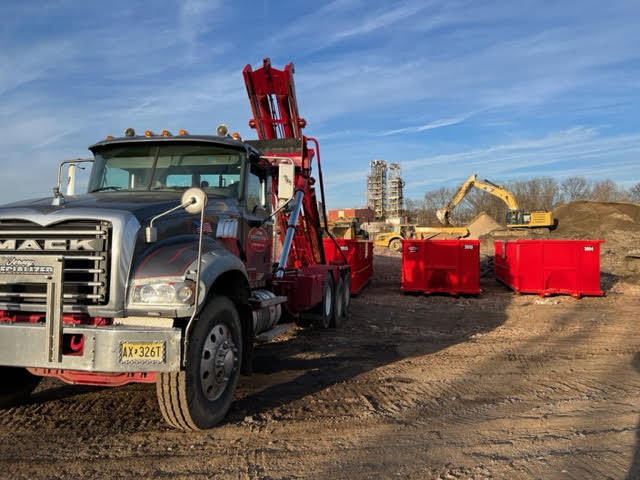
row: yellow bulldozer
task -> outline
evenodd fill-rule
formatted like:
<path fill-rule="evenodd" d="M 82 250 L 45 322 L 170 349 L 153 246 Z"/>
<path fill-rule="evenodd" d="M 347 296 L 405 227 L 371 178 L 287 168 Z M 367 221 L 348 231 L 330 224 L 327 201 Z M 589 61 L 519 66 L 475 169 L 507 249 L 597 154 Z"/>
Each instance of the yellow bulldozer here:
<path fill-rule="evenodd" d="M 462 184 L 452 199 L 441 209 L 436 212 L 437 218 L 445 225 L 449 225 L 449 216 L 451 212 L 462 200 L 467 194 L 471 188 L 475 187 L 491 194 L 501 199 L 507 205 L 506 224 L 507 228 L 536 228 L 543 227 L 550 228 L 554 226 L 554 220 L 552 211 L 525 211 L 519 208 L 518 204 L 513 194 L 504 188 L 487 180 L 481 181 L 477 179 L 477 174 L 473 174 Z"/>

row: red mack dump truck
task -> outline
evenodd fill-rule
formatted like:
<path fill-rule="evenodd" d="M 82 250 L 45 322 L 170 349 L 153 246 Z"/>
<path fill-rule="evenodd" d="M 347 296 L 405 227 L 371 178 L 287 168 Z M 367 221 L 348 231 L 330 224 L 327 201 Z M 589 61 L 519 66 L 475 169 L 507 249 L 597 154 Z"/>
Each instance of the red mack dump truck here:
<path fill-rule="evenodd" d="M 24 201 L 0 207 L 0 407 L 15 404 L 31 393 L 43 376 L 52 376 L 74 384 L 113 386 L 134 382 L 155 383 L 160 412 L 173 427 L 192 430 L 212 428 L 223 418 L 230 407 L 240 373 L 250 373 L 254 341 L 258 335 L 273 331 L 282 320 L 312 322 L 323 328 L 339 326 L 344 320 L 350 297 L 350 269 L 344 260 L 326 261 L 322 238 L 326 225 L 321 225 L 315 186 L 324 197 L 318 142 L 301 134 L 306 122 L 299 117 L 293 78 L 293 63 L 278 71 L 265 58 L 263 67 L 254 72 L 248 64 L 243 73 L 253 113 L 250 124 L 258 133 L 258 141 L 244 141 L 221 125 L 215 135 L 191 135 L 186 132 L 138 135 L 129 128 L 121 138 L 108 138 L 89 147 L 94 157 L 61 162 L 53 198 Z M 62 194 L 60 181 L 63 165 L 68 164 L 71 172 L 80 161 L 93 163 L 86 195 Z M 311 177 L 314 158 L 317 166 L 317 178 Z"/>

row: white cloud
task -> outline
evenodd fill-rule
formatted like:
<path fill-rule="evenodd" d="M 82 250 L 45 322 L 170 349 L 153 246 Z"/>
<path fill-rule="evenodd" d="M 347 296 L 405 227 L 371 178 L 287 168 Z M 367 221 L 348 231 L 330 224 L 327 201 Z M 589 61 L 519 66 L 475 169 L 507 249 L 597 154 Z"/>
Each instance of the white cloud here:
<path fill-rule="evenodd" d="M 408 127 L 387 131 L 382 133 L 381 136 L 385 136 L 403 133 L 415 133 L 458 124 L 463 122 L 475 114 L 472 112 L 466 114 L 444 119 L 436 120 L 420 126 Z"/>
<path fill-rule="evenodd" d="M 349 37 L 367 34 L 397 22 L 413 15 L 424 8 L 424 5 L 418 4 L 397 6 L 389 10 L 374 13 L 373 15 L 365 16 L 362 22 L 354 27 L 335 32 L 332 38 L 337 41 L 345 39 Z"/>
<path fill-rule="evenodd" d="M 211 25 L 216 23 L 218 19 L 213 13 L 219 11 L 222 4 L 221 0 L 183 0 L 179 2 L 178 25 L 178 37 L 188 46 L 184 56 L 192 63 L 198 57 L 197 52 L 200 46 L 199 37 L 210 28 Z M 206 49 L 210 52 L 210 48 Z"/>
<path fill-rule="evenodd" d="M 0 63 L 3 67 L 0 71 L 0 97 L 10 91 L 35 80 L 43 78 L 51 70 L 63 63 L 72 60 L 77 53 L 77 49 L 71 41 L 65 40 L 56 40 L 19 47 L 15 47 L 10 49 L 4 48 L 0 50 Z"/>

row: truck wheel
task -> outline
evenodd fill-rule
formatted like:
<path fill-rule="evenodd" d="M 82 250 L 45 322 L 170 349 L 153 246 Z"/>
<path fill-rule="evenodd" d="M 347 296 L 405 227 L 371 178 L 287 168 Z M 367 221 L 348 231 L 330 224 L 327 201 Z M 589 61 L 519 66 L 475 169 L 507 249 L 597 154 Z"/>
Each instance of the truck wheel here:
<path fill-rule="evenodd" d="M 335 290 L 334 283 L 331 274 L 327 273 L 323 286 L 323 295 L 322 300 L 315 309 L 317 325 L 323 328 L 329 328 L 331 325 L 335 304 L 334 306 Z"/>
<path fill-rule="evenodd" d="M 344 296 L 343 305 L 345 316 L 348 314 L 350 304 L 351 294 L 350 289 L 351 281 L 351 277 L 350 272 L 344 276 L 342 281 L 344 285 Z"/>
<path fill-rule="evenodd" d="M 186 365 L 184 371 L 159 374 L 156 386 L 158 401 L 163 417 L 172 426 L 187 430 L 200 430 L 212 428 L 224 418 L 232 402 L 240 372 L 242 355 L 242 333 L 239 315 L 234 303 L 225 296 L 216 296 L 210 299 L 196 320 L 186 352 Z"/>
<path fill-rule="evenodd" d="M 389 243 L 389 249 L 395 252 L 398 252 L 402 250 L 402 241 L 397 238 L 393 238 Z"/>
<path fill-rule="evenodd" d="M 335 289 L 334 296 L 334 306 L 333 317 L 332 315 L 330 326 L 335 328 L 341 326 L 344 321 L 346 317 L 345 300 L 345 283 L 342 279 Z"/>
<path fill-rule="evenodd" d="M 40 382 L 42 377 L 34 375 L 24 368 L 12 367 L 0 367 L 0 408 L 8 408 L 19 404 L 24 401 Z"/>

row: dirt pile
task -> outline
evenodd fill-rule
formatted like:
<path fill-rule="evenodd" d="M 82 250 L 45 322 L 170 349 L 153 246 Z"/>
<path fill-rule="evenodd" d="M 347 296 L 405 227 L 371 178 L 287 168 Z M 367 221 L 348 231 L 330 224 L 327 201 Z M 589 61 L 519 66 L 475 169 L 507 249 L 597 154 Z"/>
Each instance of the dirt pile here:
<path fill-rule="evenodd" d="M 559 239 L 603 239 L 605 242 L 601 250 L 601 271 L 607 272 L 636 281 L 640 280 L 640 205 L 631 203 L 617 202 L 593 202 L 579 201 L 561 205 L 554 210 L 554 217 L 557 221 L 557 228 L 551 232 L 551 237 Z"/>
<path fill-rule="evenodd" d="M 473 239 L 477 239 L 484 235 L 496 230 L 503 229 L 503 227 L 485 212 L 481 212 L 466 225 L 469 232 L 468 238 Z"/>
<path fill-rule="evenodd" d="M 628 233 L 640 233 L 640 205 L 631 203 L 613 202 L 593 202 L 579 201 L 561 205 L 554 210 L 554 216 L 557 220 L 558 224 L 557 228 L 551 233 L 554 238 L 602 238 L 614 237 Z"/>

